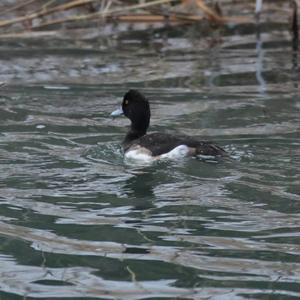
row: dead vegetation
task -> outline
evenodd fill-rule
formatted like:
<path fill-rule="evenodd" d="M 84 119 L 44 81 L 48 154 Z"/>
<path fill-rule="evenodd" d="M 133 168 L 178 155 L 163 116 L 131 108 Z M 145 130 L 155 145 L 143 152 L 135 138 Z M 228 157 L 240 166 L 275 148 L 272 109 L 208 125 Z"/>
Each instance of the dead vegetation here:
<path fill-rule="evenodd" d="M 143 23 L 148 23 L 175 24 L 181 24 L 198 23 L 204 21 L 219 25 L 249 23 L 254 23 L 257 19 L 257 10 L 260 0 L 255 1 L 237 0 L 213 0 L 209 1 L 199 0 L 130 0 L 126 1 L 112 0 L 32 0 L 23 1 L 5 0 L 0 5 L 0 33 L 2 36 L 17 35 L 40 32 L 44 32 L 69 28 L 95 26 L 95 22 L 102 23 L 112 22 L 119 23 L 123 22 L 134 23 L 138 22 Z M 297 13 L 299 0 L 283 1 L 264 1 L 262 11 L 259 15 L 265 15 L 268 20 L 268 12 L 274 16 L 280 15 L 288 22 L 289 19 L 295 38 L 298 38 L 298 26 Z M 272 21 L 277 20 L 273 18 Z"/>

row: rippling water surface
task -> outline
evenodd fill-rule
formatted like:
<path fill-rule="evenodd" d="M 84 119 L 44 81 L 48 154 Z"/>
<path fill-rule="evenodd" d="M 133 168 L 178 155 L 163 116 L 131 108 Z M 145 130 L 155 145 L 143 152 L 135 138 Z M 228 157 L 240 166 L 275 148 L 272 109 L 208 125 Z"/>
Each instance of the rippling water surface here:
<path fill-rule="evenodd" d="M 243 35 L 232 34 L 216 40 L 199 36 L 196 29 L 190 34 L 184 29 L 170 31 L 148 30 L 121 34 L 118 38 L 88 39 L 75 42 L 68 40 L 3 40 L 0 45 L 0 80 L 7 83 L 0 92 L 0 299 L 93 299 L 300 299 L 300 123 L 299 70 L 297 53 L 292 53 L 288 35 L 274 31 L 261 35 L 262 46 L 255 41 L 255 34 Z M 229 152 L 236 160 L 212 163 L 192 159 L 156 162 L 150 165 L 140 165 L 124 161 L 120 142 L 126 133 L 127 119 L 111 119 L 109 113 L 119 105 L 122 95 L 130 88 L 139 89 L 149 98 L 152 110 L 151 130 L 183 133 L 215 141 Z"/>

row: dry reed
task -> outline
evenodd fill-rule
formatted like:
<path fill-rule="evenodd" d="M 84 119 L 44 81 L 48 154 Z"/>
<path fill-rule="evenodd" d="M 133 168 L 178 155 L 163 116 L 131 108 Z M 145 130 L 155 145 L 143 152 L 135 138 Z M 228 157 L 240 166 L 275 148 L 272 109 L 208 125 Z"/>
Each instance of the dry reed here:
<path fill-rule="evenodd" d="M 74 24 L 78 27 L 85 26 L 87 22 L 98 20 L 109 22 L 122 22 L 163 23 L 165 22 L 180 24 L 201 22 L 205 20 L 212 23 L 220 25 L 231 23 L 239 24 L 255 22 L 255 2 L 239 0 L 225 0 L 217 2 L 198 0 L 155 0 L 141 1 L 137 0 L 133 1 L 103 0 L 53 0 L 45 1 L 35 0 L 29 0 L 21 3 L 17 1 L 15 5 L 0 8 L 0 34 L 16 34 L 20 35 L 35 31 L 47 31 L 53 28 L 57 29 Z M 248 7 L 248 10 L 253 10 L 253 14 L 231 16 L 224 14 L 223 8 L 237 5 L 237 1 Z M 292 9 L 297 10 L 297 0 L 291 0 L 295 3 Z M 298 20 L 294 19 L 294 31 Z"/>

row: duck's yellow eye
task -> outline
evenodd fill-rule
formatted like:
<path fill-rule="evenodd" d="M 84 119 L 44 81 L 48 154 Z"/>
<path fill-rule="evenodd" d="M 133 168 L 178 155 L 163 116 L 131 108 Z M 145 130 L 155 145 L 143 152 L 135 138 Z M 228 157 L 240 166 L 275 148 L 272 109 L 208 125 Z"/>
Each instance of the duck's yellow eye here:
<path fill-rule="evenodd" d="M 125 105 L 129 104 L 128 103 L 128 100 L 125 100 Z"/>

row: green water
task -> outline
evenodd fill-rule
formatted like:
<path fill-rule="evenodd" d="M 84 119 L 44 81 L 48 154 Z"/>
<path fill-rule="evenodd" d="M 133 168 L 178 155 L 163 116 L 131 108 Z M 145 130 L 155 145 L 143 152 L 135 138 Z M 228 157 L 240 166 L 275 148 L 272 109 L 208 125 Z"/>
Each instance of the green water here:
<path fill-rule="evenodd" d="M 2 40 L 0 47 L 0 80 L 7 83 L 0 91 L 0 299 L 213 299 L 300 299 L 300 171 L 300 123 L 299 70 L 297 53 L 293 53 L 287 35 L 263 34 L 261 49 L 257 45 L 254 34 L 239 36 L 231 34 L 214 44 L 207 38 L 186 34 L 183 29 L 176 31 L 133 31 L 113 39 L 63 40 Z M 236 160 L 217 163 L 208 163 L 193 159 L 157 162 L 151 165 L 141 165 L 124 161 L 120 144 L 127 130 L 128 120 L 124 118 L 112 120 L 109 115 L 121 102 L 121 97 L 130 88 L 140 89 L 150 101 L 152 111 L 151 130 L 187 134 L 215 141 L 229 152 Z"/>

